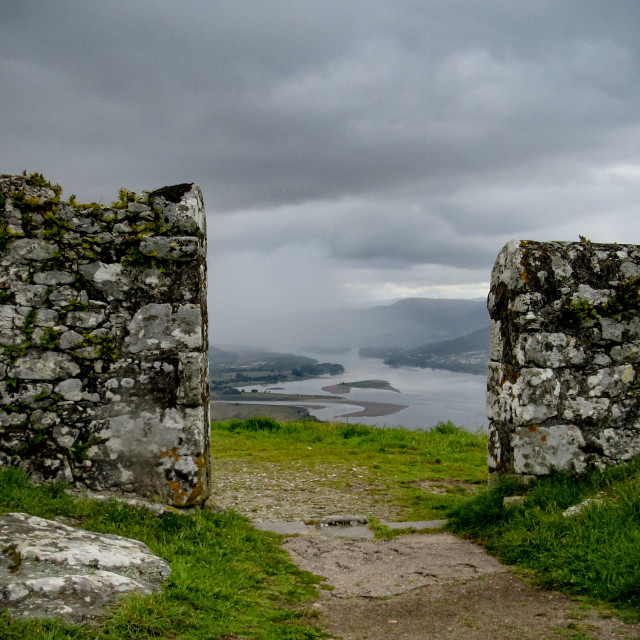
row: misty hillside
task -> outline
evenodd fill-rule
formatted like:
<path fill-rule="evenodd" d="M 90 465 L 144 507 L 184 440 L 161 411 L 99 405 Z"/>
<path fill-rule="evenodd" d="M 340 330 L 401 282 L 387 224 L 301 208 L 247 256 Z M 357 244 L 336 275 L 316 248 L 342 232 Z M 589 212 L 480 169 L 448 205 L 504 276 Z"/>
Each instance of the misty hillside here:
<path fill-rule="evenodd" d="M 382 358 L 387 365 L 394 366 L 403 366 L 444 369 L 486 375 L 487 365 L 489 358 L 489 326 L 457 338 L 409 349 L 389 347 L 371 347 L 361 349 L 359 354 L 363 357 Z"/>
<path fill-rule="evenodd" d="M 433 344 L 412 349 L 411 351 L 415 353 L 427 355 L 459 355 L 464 353 L 480 351 L 489 351 L 489 327 L 487 326 L 479 330 L 451 340 L 443 341 Z"/>
<path fill-rule="evenodd" d="M 488 326 L 489 318 L 485 300 L 410 298 L 390 304 L 361 309 L 337 309 L 318 312 L 304 312 L 257 321 L 244 338 L 234 338 L 238 344 L 243 342 L 277 350 L 314 351 L 370 347 L 390 347 L 408 349 L 458 337 Z"/>
<path fill-rule="evenodd" d="M 380 331 L 367 337 L 370 346 L 382 345 L 409 347 L 432 343 L 466 334 L 488 324 L 488 313 L 485 300 L 468 300 L 422 299 L 414 298 L 402 300 L 391 305 L 365 310 L 372 323 L 378 322 Z"/>
<path fill-rule="evenodd" d="M 308 330 L 306 334 L 292 327 L 292 334 L 298 338 L 298 345 L 313 347 L 345 347 L 356 348 L 381 346 L 407 348 L 415 347 L 461 336 L 487 326 L 489 319 L 485 300 L 466 300 L 411 298 L 386 305 L 362 309 L 343 309 L 336 312 L 316 314 L 312 317 L 297 317 Z"/>

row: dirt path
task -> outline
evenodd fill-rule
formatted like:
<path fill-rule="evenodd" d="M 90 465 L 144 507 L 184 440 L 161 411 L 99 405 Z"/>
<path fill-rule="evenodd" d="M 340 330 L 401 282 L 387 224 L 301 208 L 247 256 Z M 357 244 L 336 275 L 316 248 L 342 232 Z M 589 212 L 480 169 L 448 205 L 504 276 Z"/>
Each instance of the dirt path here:
<path fill-rule="evenodd" d="M 315 535 L 283 538 L 283 546 L 299 567 L 326 578 L 320 600 L 313 605 L 318 618 L 316 622 L 335 638 L 346 640 L 421 640 L 436 639 L 459 640 L 606 640 L 640 638 L 640 624 L 629 625 L 556 592 L 535 589 L 477 546 L 446 533 L 405 535 L 392 540 L 353 539 Z M 342 492 L 329 484 L 332 474 L 345 471 L 326 467 L 322 474 L 288 468 L 286 473 L 276 465 L 262 464 L 226 460 L 217 461 L 214 492 L 221 506 L 230 507 L 259 522 L 319 519 L 330 514 L 364 512 L 374 514 L 382 520 L 393 520 L 393 513 L 375 500 L 365 482 Z"/>
<path fill-rule="evenodd" d="M 334 590 L 324 591 L 321 600 L 315 604 L 324 627 L 333 637 L 348 640 L 408 640 L 431 639 L 464 640 L 538 640 L 571 638 L 575 640 L 627 638 L 640 638 L 640 625 L 627 625 L 618 620 L 601 615 L 558 593 L 534 589 L 479 547 L 448 534 L 405 535 L 390 541 L 354 540 L 311 536 L 285 539 L 283 545 L 299 567 L 325 577 Z"/>

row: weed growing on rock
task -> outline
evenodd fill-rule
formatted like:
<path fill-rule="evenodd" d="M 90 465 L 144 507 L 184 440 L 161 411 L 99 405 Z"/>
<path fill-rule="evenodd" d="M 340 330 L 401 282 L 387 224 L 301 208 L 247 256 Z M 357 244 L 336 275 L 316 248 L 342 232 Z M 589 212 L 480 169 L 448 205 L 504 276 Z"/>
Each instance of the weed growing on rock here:
<path fill-rule="evenodd" d="M 614 295 L 605 303 L 600 304 L 592 303 L 582 298 L 573 301 L 565 307 L 571 316 L 579 321 L 590 321 L 595 320 L 601 317 L 614 317 L 619 318 L 622 313 L 630 311 L 637 312 L 640 308 L 640 278 L 635 278 L 625 282 L 619 283 L 615 288 Z"/>

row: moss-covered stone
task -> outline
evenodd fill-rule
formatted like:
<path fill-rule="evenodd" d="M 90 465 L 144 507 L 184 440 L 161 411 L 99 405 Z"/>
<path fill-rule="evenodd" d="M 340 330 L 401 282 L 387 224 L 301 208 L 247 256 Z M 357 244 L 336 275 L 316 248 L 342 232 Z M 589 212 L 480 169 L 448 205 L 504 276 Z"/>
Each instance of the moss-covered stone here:
<path fill-rule="evenodd" d="M 200 361 L 207 354 L 204 210 L 199 187 L 191 184 L 138 194 L 122 189 L 112 206 L 78 204 L 74 196 L 63 202 L 61 189 L 37 173 L 29 176 L 0 176 L 0 400 L 0 463 L 20 465 L 37 480 L 63 479 L 94 490 L 106 489 L 157 497 L 178 506 L 205 501 L 209 490 L 208 407 L 202 406 L 206 397 L 206 367 L 190 367 L 188 376 L 180 368 L 180 362 Z M 166 307 L 168 321 L 164 324 L 146 310 Z M 176 451 L 169 459 L 161 453 L 168 450 Z"/>
<path fill-rule="evenodd" d="M 554 469 L 581 471 L 589 467 L 617 463 L 640 453 L 640 397 L 637 393 L 640 377 L 640 246 L 599 244 L 584 239 L 577 243 L 555 242 L 511 241 L 500 252 L 493 270 L 488 304 L 491 318 L 491 358 L 487 405 L 490 422 L 489 464 L 491 472 L 524 475 L 543 475 Z"/>

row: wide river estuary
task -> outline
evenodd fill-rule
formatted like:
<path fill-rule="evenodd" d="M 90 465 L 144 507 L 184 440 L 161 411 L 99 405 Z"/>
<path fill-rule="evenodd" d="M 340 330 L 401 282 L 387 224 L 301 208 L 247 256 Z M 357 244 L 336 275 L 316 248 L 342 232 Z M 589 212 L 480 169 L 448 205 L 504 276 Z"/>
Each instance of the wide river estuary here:
<path fill-rule="evenodd" d="M 320 408 L 309 409 L 311 414 L 322 421 L 334 421 L 353 422 L 384 427 L 401 425 L 410 429 L 427 428 L 441 422 L 450 421 L 471 431 L 487 428 L 485 407 L 486 385 L 486 376 L 477 375 L 441 370 L 404 367 L 394 368 L 386 366 L 381 359 L 361 358 L 356 350 L 346 354 L 328 356 L 309 353 L 304 354 L 322 361 L 338 362 L 344 366 L 345 373 L 334 376 L 262 386 L 245 386 L 246 391 L 256 388 L 262 391 L 271 389 L 275 393 L 310 395 L 330 395 L 322 388 L 344 382 L 352 382 L 364 380 L 385 380 L 398 391 L 352 388 L 348 394 L 338 396 L 346 399 L 408 406 L 396 412 L 383 416 L 369 417 L 339 417 L 345 414 L 360 411 L 363 407 L 328 402 Z M 323 403 L 315 400 L 311 403 L 315 406 Z M 300 402 L 307 407 L 310 402 Z"/>

